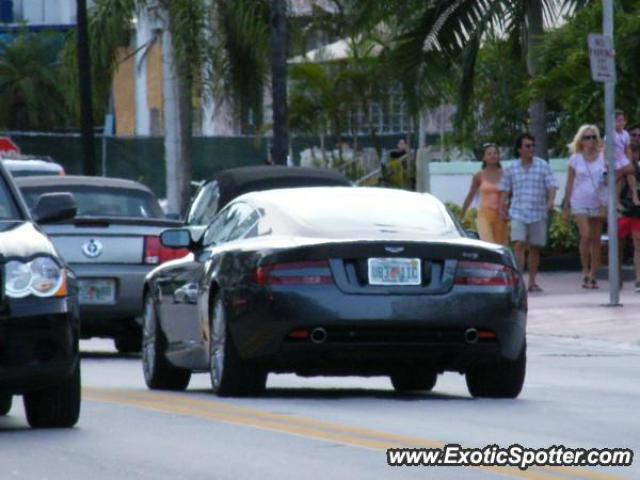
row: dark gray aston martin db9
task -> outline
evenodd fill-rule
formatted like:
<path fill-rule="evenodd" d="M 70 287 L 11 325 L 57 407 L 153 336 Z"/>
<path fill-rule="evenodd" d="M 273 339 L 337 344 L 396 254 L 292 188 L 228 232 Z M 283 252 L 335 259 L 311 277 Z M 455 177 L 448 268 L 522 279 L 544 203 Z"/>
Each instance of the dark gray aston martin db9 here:
<path fill-rule="evenodd" d="M 57 252 L 52 242 L 35 223 L 44 223 L 72 218 L 77 210 L 73 196 L 67 193 L 54 193 L 41 195 L 31 215 L 28 210 L 9 175 L 0 163 L 0 416 L 10 412 L 14 395 L 22 395 L 27 419 L 31 427 L 71 427 L 77 422 L 81 404 L 80 363 L 78 344 L 80 323 L 77 295 L 77 282 L 73 273 Z"/>
<path fill-rule="evenodd" d="M 166 247 L 190 249 L 190 255 L 158 267 L 147 277 L 143 334 L 143 369 L 148 387 L 163 389 L 186 389 L 192 372 L 209 372 L 215 393 L 234 396 L 259 394 L 265 387 L 268 372 L 293 372 L 300 375 L 389 375 L 396 391 L 431 390 L 442 371 L 464 372 L 471 395 L 483 397 L 517 397 L 525 378 L 527 301 L 524 285 L 511 252 L 503 247 L 468 238 L 436 197 L 396 190 L 365 188 L 322 187 L 275 190 L 245 194 L 232 202 L 214 218 L 202 235 L 190 229 L 165 230 L 161 238 Z"/>

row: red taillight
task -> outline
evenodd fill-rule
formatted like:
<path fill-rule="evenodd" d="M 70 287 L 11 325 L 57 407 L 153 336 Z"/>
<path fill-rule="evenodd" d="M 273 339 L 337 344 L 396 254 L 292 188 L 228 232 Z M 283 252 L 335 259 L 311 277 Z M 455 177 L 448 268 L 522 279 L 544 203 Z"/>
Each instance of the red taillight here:
<path fill-rule="evenodd" d="M 287 335 L 289 338 L 296 339 L 308 339 L 310 335 L 308 329 L 297 329 L 292 331 Z"/>
<path fill-rule="evenodd" d="M 464 261 L 459 261 L 456 271 L 455 282 L 456 285 L 491 286 L 504 286 L 511 287 L 517 285 L 517 276 L 514 270 L 504 265 L 484 262 Z"/>
<path fill-rule="evenodd" d="M 252 275 L 253 283 L 261 286 L 272 285 L 315 285 L 332 284 L 333 280 L 328 261 L 314 261 L 283 263 L 279 264 L 269 265 L 257 268 Z"/>
<path fill-rule="evenodd" d="M 478 334 L 478 338 L 481 340 L 494 340 L 498 337 L 497 336 L 494 332 L 490 331 L 479 331 Z"/>
<path fill-rule="evenodd" d="M 144 239 L 144 245 L 143 264 L 160 264 L 165 262 L 183 257 L 189 253 L 187 249 L 172 249 L 163 247 L 158 236 L 146 236 Z"/>

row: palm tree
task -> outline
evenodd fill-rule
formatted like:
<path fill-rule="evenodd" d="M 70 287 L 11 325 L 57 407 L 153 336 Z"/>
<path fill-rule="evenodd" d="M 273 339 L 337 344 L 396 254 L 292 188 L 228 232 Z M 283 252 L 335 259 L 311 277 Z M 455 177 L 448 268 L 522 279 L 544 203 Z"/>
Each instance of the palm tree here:
<path fill-rule="evenodd" d="M 89 18 L 89 35 L 90 39 L 95 96 L 106 104 L 114 73 L 118 65 L 118 50 L 127 45 L 132 29 L 131 20 L 143 9 L 162 20 L 166 28 L 163 34 L 164 66 L 164 110 L 165 126 L 172 123 L 176 128 L 165 128 L 165 153 L 167 168 L 167 195 L 170 211 L 174 213 L 183 211 L 189 201 L 191 173 L 191 146 L 193 107 L 192 101 L 195 95 L 225 97 L 225 102 L 229 97 L 243 125 L 259 128 L 262 118 L 263 89 L 269 68 L 269 6 L 266 0 L 96 0 Z M 76 54 L 74 42 L 68 41 L 65 55 L 67 65 L 73 64 Z M 74 76 L 69 78 L 71 84 L 78 81 Z"/>
<path fill-rule="evenodd" d="M 434 57 L 443 55 L 453 61 L 459 58 L 462 52 L 463 64 L 463 73 L 460 89 L 460 113 L 464 113 L 468 105 L 472 91 L 475 63 L 484 35 L 491 30 L 510 37 L 520 44 L 521 50 L 526 56 L 527 73 L 531 79 L 540 74 L 535 52 L 536 46 L 544 32 L 544 23 L 555 23 L 562 12 L 570 12 L 595 0 L 458 0 L 454 2 L 449 0 L 392 0 L 371 9 L 371 2 L 358 2 L 365 26 L 392 18 L 401 27 L 395 50 L 397 60 L 407 75 L 417 82 L 422 78 L 429 78 L 429 63 Z M 545 98 L 541 96 L 531 100 L 529 108 L 530 129 L 536 138 L 536 154 L 548 158 Z"/>
<path fill-rule="evenodd" d="M 191 168 L 192 106 L 194 75 L 200 71 L 205 60 L 205 47 L 206 5 L 204 0 L 96 0 L 89 16 L 88 24 L 94 85 L 95 97 L 106 103 L 114 73 L 118 65 L 118 52 L 130 36 L 132 28 L 131 21 L 140 9 L 151 9 L 167 27 L 163 35 L 164 63 L 167 68 L 163 77 L 165 94 L 164 111 L 165 120 L 173 120 L 172 125 L 165 129 L 165 159 L 167 166 L 167 195 L 170 212 L 175 213 L 183 212 L 190 198 Z M 67 65 L 73 64 L 77 54 L 75 41 L 70 37 L 64 53 Z M 71 76 L 71 83 L 78 82 Z"/>
<path fill-rule="evenodd" d="M 263 96 L 270 69 L 270 7 L 267 0 L 214 0 L 212 12 L 212 36 L 209 49 L 209 66 L 214 71 L 210 74 L 212 93 L 218 98 L 230 103 L 243 133 L 256 133 L 261 127 L 263 120 Z"/>
<path fill-rule="evenodd" d="M 68 123 L 63 86 L 57 67 L 57 52 L 62 39 L 57 35 L 32 34 L 24 32 L 13 38 L 7 37 L 0 38 L 0 127 L 17 130 L 48 130 Z"/>

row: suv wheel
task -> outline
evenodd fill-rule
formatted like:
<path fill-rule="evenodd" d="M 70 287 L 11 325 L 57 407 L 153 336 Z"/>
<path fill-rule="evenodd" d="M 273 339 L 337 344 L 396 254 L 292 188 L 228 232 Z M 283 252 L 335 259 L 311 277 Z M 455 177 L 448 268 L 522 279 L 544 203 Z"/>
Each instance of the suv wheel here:
<path fill-rule="evenodd" d="M 61 384 L 25 394 L 23 399 L 28 423 L 34 428 L 69 428 L 76 424 L 79 417 L 81 400 L 80 363 L 79 359 L 72 375 Z"/>
<path fill-rule="evenodd" d="M 396 392 L 423 391 L 431 391 L 435 386 L 437 379 L 437 373 L 433 371 L 426 371 L 417 373 L 411 372 L 395 372 L 390 375 L 391 382 Z"/>
<path fill-rule="evenodd" d="M 500 398 L 516 398 L 521 392 L 524 382 L 526 370 L 526 343 L 517 360 L 513 361 L 505 360 L 501 360 L 496 363 L 478 365 L 466 373 L 466 381 L 468 389 L 471 395 L 475 397 Z"/>
<path fill-rule="evenodd" d="M 256 396 L 261 394 L 266 386 L 267 370 L 254 363 L 243 360 L 239 355 L 228 330 L 226 320 L 226 314 L 223 302 L 219 295 L 215 298 L 210 317 L 209 353 L 210 361 L 210 374 L 213 391 L 220 396 Z"/>
<path fill-rule="evenodd" d="M 8 414 L 11 409 L 12 405 L 12 395 L 8 394 L 0 394 L 0 416 L 3 416 Z"/>
<path fill-rule="evenodd" d="M 166 347 L 166 341 L 157 318 L 154 302 L 152 296 L 146 295 L 143 317 L 142 348 L 142 359 L 143 371 L 146 384 L 151 389 L 174 390 L 184 390 L 188 385 L 190 380 L 191 374 L 189 370 L 178 368 L 170 364 L 164 355 Z"/>

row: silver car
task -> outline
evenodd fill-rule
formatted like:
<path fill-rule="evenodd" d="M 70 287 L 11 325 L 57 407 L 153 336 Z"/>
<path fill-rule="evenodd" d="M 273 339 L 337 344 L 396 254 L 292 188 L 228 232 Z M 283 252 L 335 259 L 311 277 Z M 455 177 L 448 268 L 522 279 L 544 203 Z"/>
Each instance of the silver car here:
<path fill-rule="evenodd" d="M 32 208 L 40 194 L 54 192 L 71 192 L 75 197 L 78 208 L 76 217 L 71 221 L 41 226 L 53 241 L 58 250 L 75 272 L 79 280 L 79 295 L 82 338 L 105 337 L 114 339 L 116 348 L 122 353 L 140 351 L 140 318 L 143 308 L 143 287 L 146 274 L 159 264 L 186 255 L 187 251 L 175 251 L 162 247 L 159 241 L 159 233 L 166 228 L 178 226 L 179 222 L 168 220 L 162 211 L 155 196 L 146 186 L 134 181 L 101 177 L 67 176 L 61 177 L 22 177 L 16 181 L 28 205 Z"/>

